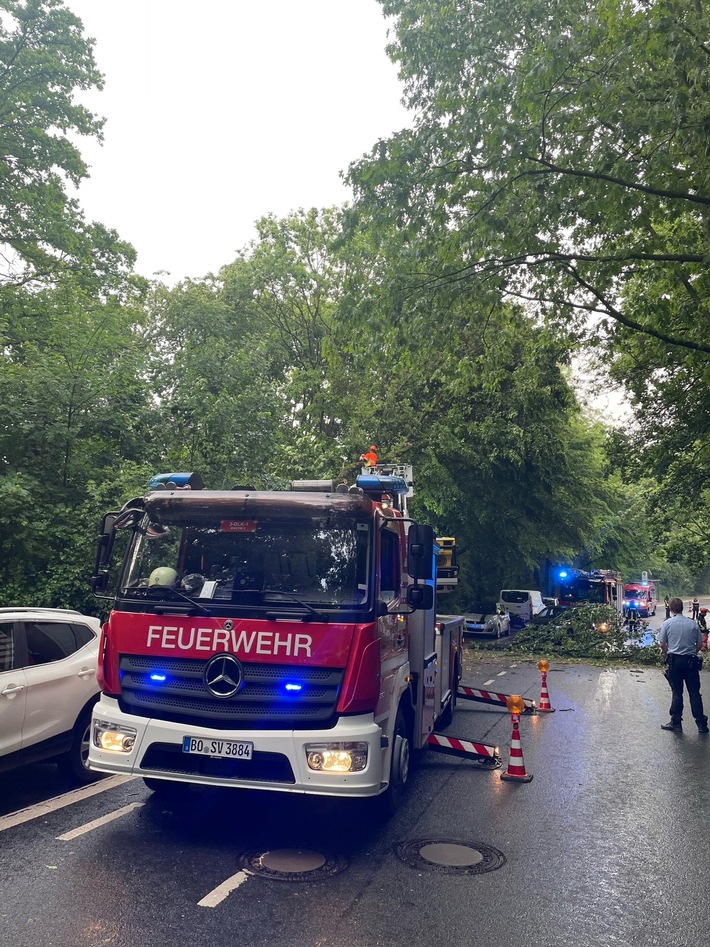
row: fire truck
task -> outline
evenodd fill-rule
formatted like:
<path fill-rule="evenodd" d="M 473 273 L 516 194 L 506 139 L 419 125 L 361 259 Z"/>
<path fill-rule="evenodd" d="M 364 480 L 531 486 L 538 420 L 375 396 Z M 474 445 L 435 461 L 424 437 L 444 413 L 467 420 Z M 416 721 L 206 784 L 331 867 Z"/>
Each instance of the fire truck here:
<path fill-rule="evenodd" d="M 431 527 L 413 522 L 406 507 L 412 492 L 411 469 L 366 468 L 353 485 L 325 481 L 296 481 L 285 491 L 260 491 L 244 485 L 228 490 L 206 490 L 198 474 L 162 474 L 152 479 L 149 491 L 103 517 L 92 584 L 93 593 L 112 602 L 112 611 L 102 630 L 98 674 L 102 694 L 92 718 L 90 767 L 97 771 L 140 775 L 156 793 L 186 783 L 333 796 L 376 797 L 386 813 L 399 806 L 407 782 L 412 752 L 427 746 L 467 757 L 492 768 L 501 764 L 498 747 L 436 738 L 435 729 L 451 724 L 462 667 L 462 616 L 436 616 L 436 561 L 439 550 Z"/>
<path fill-rule="evenodd" d="M 621 578 L 618 572 L 611 570 L 600 570 L 586 571 L 563 567 L 556 571 L 555 597 L 557 597 L 560 605 L 573 606 L 584 604 L 603 604 L 611 606 L 621 614 L 623 610 L 623 594 Z"/>
<path fill-rule="evenodd" d="M 631 583 L 624 585 L 623 592 L 623 605 L 625 611 L 632 610 L 638 611 L 639 616 L 647 618 L 656 614 L 657 602 L 657 595 L 655 583 L 643 580 L 640 582 Z"/>

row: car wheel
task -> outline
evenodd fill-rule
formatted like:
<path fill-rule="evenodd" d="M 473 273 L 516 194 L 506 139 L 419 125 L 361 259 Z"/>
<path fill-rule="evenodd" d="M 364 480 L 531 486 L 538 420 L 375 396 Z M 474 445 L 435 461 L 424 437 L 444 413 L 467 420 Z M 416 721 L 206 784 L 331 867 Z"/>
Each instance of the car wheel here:
<path fill-rule="evenodd" d="M 89 769 L 88 760 L 91 731 L 91 709 L 87 709 L 80 717 L 73 730 L 72 744 L 68 752 L 57 760 L 60 771 L 66 779 L 82 784 L 88 784 L 101 778 L 103 774 L 93 771 Z"/>

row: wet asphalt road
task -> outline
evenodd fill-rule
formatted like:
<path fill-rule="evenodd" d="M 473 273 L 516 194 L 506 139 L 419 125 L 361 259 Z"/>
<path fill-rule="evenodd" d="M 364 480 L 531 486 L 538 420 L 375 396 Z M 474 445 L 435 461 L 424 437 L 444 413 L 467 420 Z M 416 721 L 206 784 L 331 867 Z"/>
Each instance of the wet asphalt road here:
<path fill-rule="evenodd" d="M 547 685 L 554 714 L 521 717 L 520 731 L 524 766 L 532 782 L 510 783 L 472 763 L 432 753 L 421 757 L 405 808 L 383 827 L 360 805 L 221 791 L 196 791 L 181 801 L 159 801 L 137 779 L 116 784 L 112 777 L 96 785 L 103 790 L 51 811 L 47 808 L 63 787 L 49 765 L 0 779 L 0 944 L 21 947 L 195 945 L 288 945 L 292 947 L 415 947 L 436 943 L 542 947 L 646 945 L 665 947 L 707 943 L 710 929 L 710 866 L 708 858 L 710 743 L 687 718 L 683 734 L 664 732 L 671 692 L 658 669 L 592 667 L 552 662 Z M 485 654 L 479 659 L 467 654 L 465 684 L 540 699 L 541 679 L 534 662 L 517 662 L 503 655 Z M 401 844 L 444 841 L 498 851 L 505 861 L 492 871 L 447 873 L 424 861 L 403 861 Z M 447 734 L 500 745 L 506 770 L 512 733 L 509 714 L 496 707 L 461 701 Z M 309 850 L 329 857 L 320 876 L 304 881 L 277 880 L 243 872 L 252 857 L 283 849 Z M 45 799 L 45 810 L 11 813 L 38 800 Z M 702 683 L 710 707 L 710 672 L 703 670 Z"/>

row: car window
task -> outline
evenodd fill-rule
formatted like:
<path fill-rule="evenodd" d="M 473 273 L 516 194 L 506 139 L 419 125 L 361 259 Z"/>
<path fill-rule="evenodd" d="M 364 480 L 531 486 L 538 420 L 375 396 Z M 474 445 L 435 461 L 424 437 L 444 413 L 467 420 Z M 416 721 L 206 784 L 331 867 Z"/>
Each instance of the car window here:
<path fill-rule="evenodd" d="M 529 593 L 525 591 L 507 590 L 501 591 L 501 597 L 502 601 L 509 603 L 519 604 L 528 602 L 529 598 Z"/>
<path fill-rule="evenodd" d="M 10 622 L 0 623 L 0 672 L 14 669 L 15 644 L 14 633 L 14 624 Z"/>
<path fill-rule="evenodd" d="M 76 637 L 77 649 L 82 647 L 92 641 L 95 637 L 93 631 L 86 625 L 73 623 L 72 627 Z"/>
<path fill-rule="evenodd" d="M 471 604 L 467 611 L 473 613 L 486 613 L 495 614 L 497 610 L 497 604 L 494 602 L 487 601 L 489 602 L 475 602 Z"/>
<path fill-rule="evenodd" d="M 25 622 L 25 627 L 29 664 L 36 665 L 48 663 L 65 658 L 77 651 L 79 647 L 75 633 L 71 624 L 67 622 L 37 621 L 33 622 Z"/>

